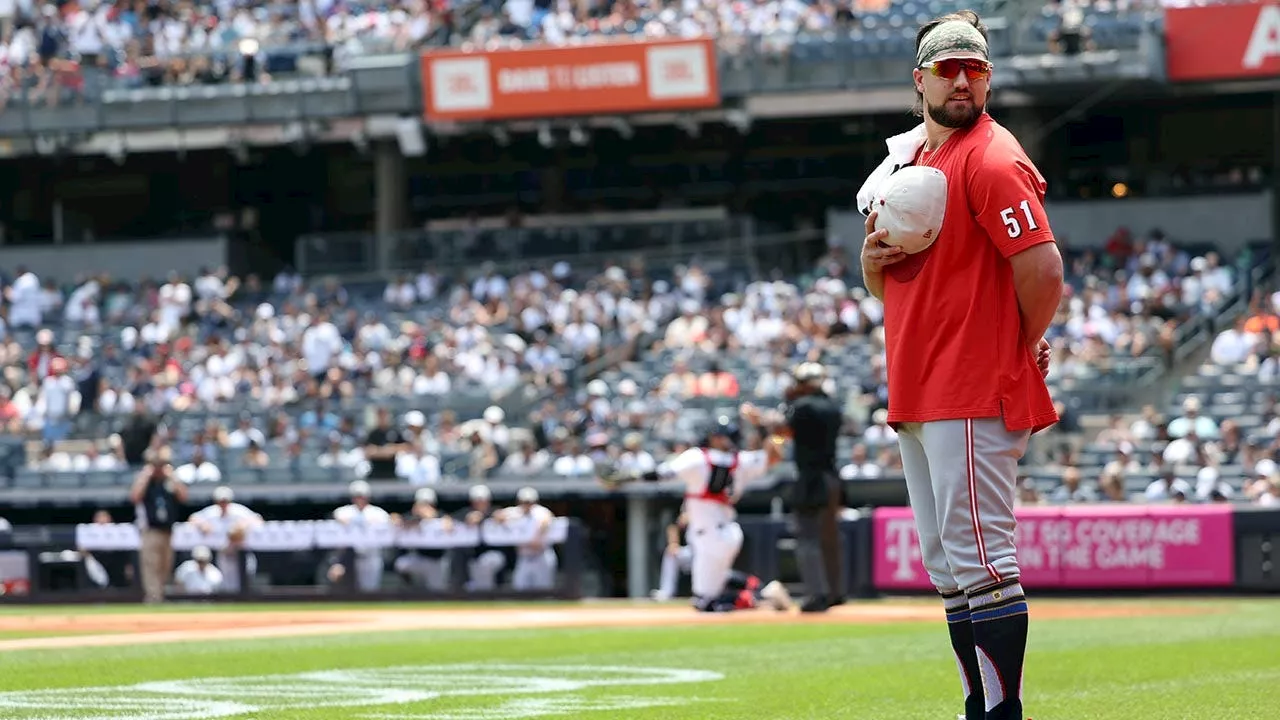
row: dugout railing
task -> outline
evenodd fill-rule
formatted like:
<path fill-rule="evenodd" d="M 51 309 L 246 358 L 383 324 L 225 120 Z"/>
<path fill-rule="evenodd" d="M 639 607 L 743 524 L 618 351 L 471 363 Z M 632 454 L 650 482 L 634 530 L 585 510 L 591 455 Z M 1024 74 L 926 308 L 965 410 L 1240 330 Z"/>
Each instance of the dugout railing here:
<path fill-rule="evenodd" d="M 1183 504 L 1155 505 L 1133 504 L 1019 507 L 1019 542 L 1024 583 L 1039 593 L 1280 593 L 1280 510 L 1237 504 Z M 467 592 L 457 583 L 447 592 L 432 592 L 391 583 L 376 593 L 359 593 L 349 583 L 259 587 L 250 584 L 236 595 L 200 596 L 200 600 L 253 601 L 294 600 L 425 600 L 572 599 L 612 594 L 601 578 L 613 574 L 653 578 L 662 545 L 662 523 L 651 523 L 642 542 L 655 547 L 638 568 L 617 554 L 608 555 L 602 536 L 577 519 L 563 521 L 564 534 L 556 546 L 560 561 L 555 588 L 548 591 L 514 592 L 507 583 L 494 592 Z M 848 511 L 840 526 L 845 553 L 844 591 L 852 598 L 932 592 L 921 562 L 909 509 L 899 505 Z M 105 590 L 90 587 L 84 574 L 74 526 L 20 526 L 0 535 L 0 558 L 23 557 L 32 570 L 26 586 L 9 582 L 2 601 L 14 603 L 82 602 L 134 602 L 142 598 L 138 582 Z M 775 513 L 742 515 L 745 543 L 736 568 L 764 577 L 777 578 L 801 591 L 794 559 L 794 537 L 788 517 Z M 590 514 L 619 511 L 619 497 L 595 499 Z M 136 558 L 134 549 L 116 550 Z M 627 535 L 640 532 L 632 525 Z"/>

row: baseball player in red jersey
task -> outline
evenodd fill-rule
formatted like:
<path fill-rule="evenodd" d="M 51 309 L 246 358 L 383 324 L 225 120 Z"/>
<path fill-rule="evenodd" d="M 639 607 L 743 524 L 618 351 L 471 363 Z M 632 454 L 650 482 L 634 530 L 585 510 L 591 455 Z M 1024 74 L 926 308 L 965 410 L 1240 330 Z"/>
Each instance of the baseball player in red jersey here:
<path fill-rule="evenodd" d="M 907 486 L 925 566 L 942 599 L 963 686 L 967 720 L 1022 720 L 1021 689 L 1028 620 L 1014 543 L 1014 501 L 1017 466 L 1031 434 L 1058 421 L 1044 379 L 1049 363 L 1049 345 L 1043 338 L 1061 298 L 1063 265 L 1043 207 L 1045 182 L 1016 139 L 985 112 L 992 73 L 985 30 L 976 14 L 966 11 L 931 20 L 918 31 L 914 83 L 924 124 L 887 142 L 890 154 L 859 193 L 859 209 L 868 214 L 862 260 L 866 288 L 884 302 L 889 389 L 889 421 L 897 428 Z M 875 229 L 877 187 L 902 167 L 918 164 L 940 170 L 946 177 L 944 220 L 933 244 L 912 256 L 885 243 L 889 231 Z"/>

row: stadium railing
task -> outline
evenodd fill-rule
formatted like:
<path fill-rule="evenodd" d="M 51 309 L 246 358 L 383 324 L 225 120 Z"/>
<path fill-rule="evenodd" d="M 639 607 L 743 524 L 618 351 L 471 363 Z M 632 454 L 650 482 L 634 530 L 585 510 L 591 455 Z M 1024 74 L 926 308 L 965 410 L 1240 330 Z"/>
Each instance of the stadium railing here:
<path fill-rule="evenodd" d="M 687 209 L 576 215 L 537 215 L 522 217 L 520 227 L 509 227 L 500 219 L 472 224 L 467 221 L 439 221 L 430 223 L 427 228 L 381 236 L 374 233 L 320 233 L 299 237 L 295 244 L 296 267 L 303 276 L 334 274 L 346 277 L 380 276 L 418 270 L 425 266 L 444 272 L 463 270 L 488 262 L 498 273 L 522 272 L 532 262 L 548 266 L 562 260 L 574 266 L 606 266 L 630 255 L 643 255 L 647 268 L 662 268 L 699 254 L 726 257 L 746 257 L 756 241 L 750 218 L 731 216 L 724 208 L 694 208 Z"/>

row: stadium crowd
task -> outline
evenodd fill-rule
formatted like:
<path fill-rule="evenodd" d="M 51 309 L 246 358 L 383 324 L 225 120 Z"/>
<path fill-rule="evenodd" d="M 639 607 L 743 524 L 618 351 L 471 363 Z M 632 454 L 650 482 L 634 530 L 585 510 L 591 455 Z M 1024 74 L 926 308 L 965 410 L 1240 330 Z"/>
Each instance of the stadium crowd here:
<path fill-rule="evenodd" d="M 796 363 L 819 360 L 833 369 L 833 390 L 846 409 L 844 478 L 872 478 L 900 470 L 894 432 L 885 422 L 887 398 L 881 304 L 864 292 L 836 248 L 805 278 L 744 281 L 691 263 L 659 277 L 637 263 L 582 272 L 563 263 L 507 278 L 486 268 L 457 281 L 428 271 L 378 286 L 344 286 L 332 279 L 312 283 L 285 272 L 268 284 L 219 269 L 132 286 L 103 277 L 85 278 L 65 286 L 21 269 L 4 283 L 0 320 L 0 422 L 9 436 L 27 438 L 25 470 L 44 472 L 118 471 L 139 465 L 148 452 L 169 452 L 179 478 L 189 482 L 235 482 L 236 473 L 257 469 L 305 475 L 325 469 L 322 479 L 400 478 L 416 485 L 507 476 L 592 478 L 599 460 L 646 469 L 688 446 L 712 414 L 734 413 L 744 402 L 763 406 L 767 423 L 781 421 L 777 410 Z M 1170 244 L 1157 230 L 1138 238 L 1120 230 L 1102 249 L 1068 254 L 1069 282 L 1051 337 L 1056 350 L 1052 384 L 1102 377 L 1126 360 L 1169 351 L 1175 325 L 1188 316 L 1214 314 L 1236 290 L 1235 272 L 1210 252 L 1199 256 Z M 1248 437 L 1228 419 L 1208 417 L 1193 396 L 1180 406 L 1183 415 L 1166 422 L 1157 407 L 1129 426 L 1116 423 L 1088 446 L 1116 453 L 1114 461 L 1083 462 L 1057 445 L 1076 430 L 1071 413 L 1038 444 L 1052 455 L 1033 459 L 1065 478 L 1080 476 L 1081 491 L 1053 489 L 1049 498 L 1122 497 L 1124 472 L 1159 474 L 1167 468 L 1200 477 L 1204 487 L 1149 489 L 1147 495 L 1209 499 L 1217 489 L 1225 498 L 1275 502 L 1280 426 L 1274 401 Z M 1280 337 L 1280 318 L 1256 304 L 1255 313 L 1214 341 L 1213 360 L 1277 372 L 1271 349 Z M 1222 467 L 1240 467 L 1246 486 L 1220 488 L 1209 478 Z M 635 349 L 632 357 L 613 357 L 592 380 L 580 373 L 612 348 Z M 748 443 L 762 442 L 763 428 L 748 433 Z"/>
<path fill-rule="evenodd" d="M 832 31 L 909 32 L 922 15 L 937 12 L 939 4 L 905 0 L 773 0 L 749 3 L 718 0 L 615 0 L 611 2 L 571 2 L 567 0 L 390 0 L 382 3 L 342 0 L 301 0 L 297 3 L 260 0 L 147 0 L 0 0 L 0 104 L 23 92 L 29 100 L 50 105 L 95 96 L 104 88 L 272 81 L 275 77 L 318 76 L 342 70 L 348 58 L 370 53 L 411 51 L 432 46 L 492 47 L 504 44 L 539 42 L 559 44 L 610 36 L 716 37 L 728 53 L 758 42 L 761 49 L 784 53 L 798 34 L 819 36 Z M 1051 48 L 1062 52 L 1090 43 L 1087 14 L 1125 12 L 1160 4 L 1138 0 L 1065 0 L 1044 6 Z"/>

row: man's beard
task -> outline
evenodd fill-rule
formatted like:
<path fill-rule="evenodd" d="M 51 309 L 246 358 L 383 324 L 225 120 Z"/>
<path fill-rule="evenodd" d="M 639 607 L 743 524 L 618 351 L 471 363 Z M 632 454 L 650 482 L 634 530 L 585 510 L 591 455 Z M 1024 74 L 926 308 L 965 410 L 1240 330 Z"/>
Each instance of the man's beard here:
<path fill-rule="evenodd" d="M 967 127 L 973 124 L 984 111 L 985 103 L 980 105 L 976 97 L 972 97 L 960 107 L 950 106 L 946 103 L 936 106 L 925 103 L 930 118 L 943 127 L 956 129 Z"/>

